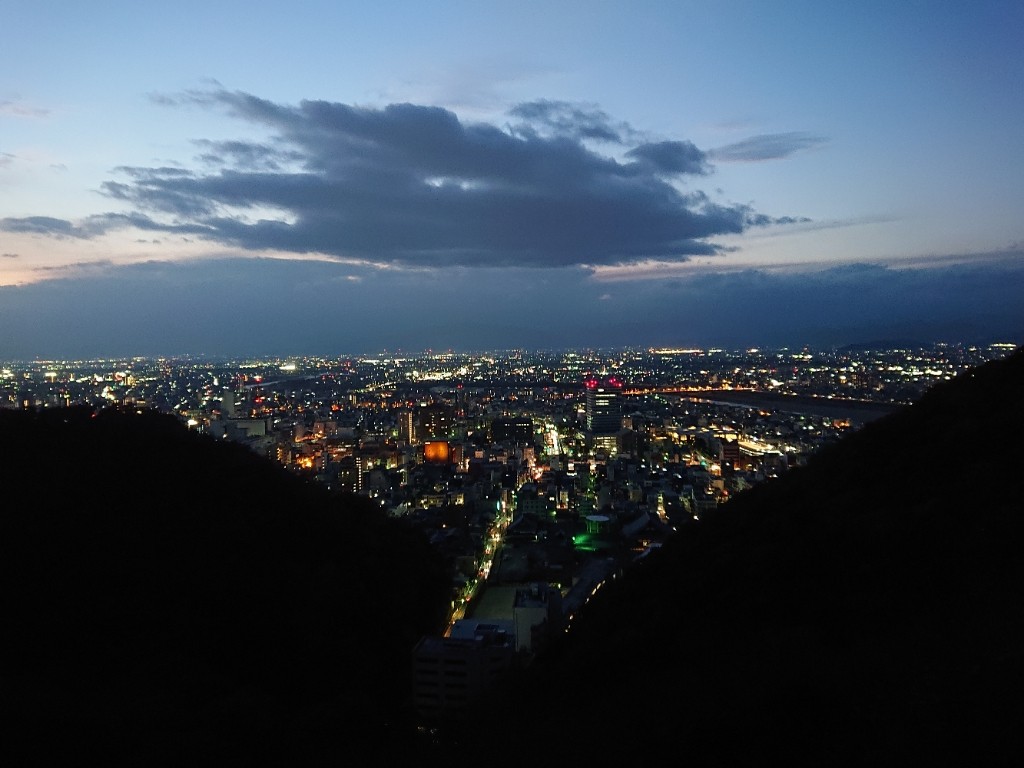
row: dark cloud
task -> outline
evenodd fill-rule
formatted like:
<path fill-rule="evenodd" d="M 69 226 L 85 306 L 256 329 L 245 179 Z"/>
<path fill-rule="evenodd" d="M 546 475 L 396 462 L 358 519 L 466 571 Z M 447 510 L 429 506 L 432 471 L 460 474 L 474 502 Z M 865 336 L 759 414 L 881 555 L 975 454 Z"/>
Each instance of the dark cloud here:
<path fill-rule="evenodd" d="M 38 234 L 46 235 L 58 238 L 74 237 L 79 238 L 89 236 L 89 232 L 67 220 L 44 216 L 33 216 L 18 218 L 6 218 L 0 219 L 0 231 L 5 231 L 17 233 Z"/>
<path fill-rule="evenodd" d="M 205 151 L 197 158 L 210 166 L 229 166 L 248 169 L 279 171 L 291 163 L 301 162 L 305 157 L 302 153 L 273 147 L 267 144 L 251 143 L 240 141 L 214 141 L 201 139 L 193 142 Z"/>
<path fill-rule="evenodd" d="M 1024 305 L 1019 300 L 1019 286 L 1024 278 L 1024 253 L 993 260 L 927 269 L 901 269 L 871 264 L 854 264 L 809 272 L 765 272 L 757 270 L 724 274 L 703 274 L 687 280 L 651 284 L 650 293 L 644 300 L 657 307 L 665 302 L 660 294 L 669 293 L 690 312 L 692 340 L 696 343 L 743 346 L 793 346 L 807 344 L 818 347 L 838 346 L 881 338 L 910 338 L 924 342 L 988 342 L 1001 340 L 1019 343 L 1024 339 Z"/>
<path fill-rule="evenodd" d="M 632 140 L 636 133 L 624 122 L 615 123 L 604 111 L 594 106 L 542 99 L 518 104 L 509 111 L 509 115 L 522 121 L 514 127 L 515 133 L 529 135 L 543 134 L 580 139 L 588 139 L 620 144 Z"/>
<path fill-rule="evenodd" d="M 10 253 L 6 252 L 1 254 L 0 253 L 0 258 L 11 259 L 15 259 L 19 258 L 19 254 L 15 253 Z"/>
<path fill-rule="evenodd" d="M 93 215 L 78 222 L 68 220 L 42 216 L 0 219 L 0 231 L 43 235 L 59 239 L 72 238 L 89 239 L 113 230 L 132 228 L 150 231 L 202 236 L 208 235 L 211 231 L 209 227 L 190 223 L 174 223 L 156 220 L 138 212 L 128 213 L 106 213 Z"/>
<path fill-rule="evenodd" d="M 711 159 L 718 161 L 741 161 L 752 162 L 783 158 L 800 151 L 813 148 L 827 143 L 827 139 L 823 137 L 801 132 L 784 133 L 757 135 L 741 141 L 711 150 L 708 153 Z"/>
<path fill-rule="evenodd" d="M 656 172 L 671 174 L 689 174 L 704 175 L 710 172 L 706 154 L 688 141 L 662 141 L 658 142 L 642 144 L 628 151 L 626 156 L 651 165 Z"/>
<path fill-rule="evenodd" d="M 256 250 L 269 249 L 411 265 L 546 266 L 625 263 L 650 258 L 683 260 L 692 255 L 722 253 L 714 238 L 776 221 L 745 206 L 711 202 L 701 191 L 683 192 L 676 183 L 680 177 L 709 173 L 706 155 L 685 141 L 641 142 L 628 126 L 614 124 L 601 110 L 558 102 L 529 102 L 511 111 L 518 124 L 505 130 L 492 124 L 463 122 L 453 112 L 437 107 L 398 103 L 379 109 L 322 101 L 305 101 L 295 106 L 279 104 L 244 93 L 214 90 L 161 99 L 164 103 L 218 108 L 271 134 L 270 141 L 199 141 L 203 171 L 174 167 L 121 167 L 122 180 L 105 182 L 102 192 L 134 210 L 123 219 L 96 216 L 87 224 L 95 230 L 136 221 L 145 229 L 191 234 L 213 241 Z M 595 151 L 584 143 L 587 138 L 612 142 L 623 154 L 621 159 Z"/>
<path fill-rule="evenodd" d="M 1024 305 L 1018 297 L 1024 279 L 1024 254 L 1017 252 L 998 261 L 925 269 L 897 269 L 865 264 L 803 273 L 751 271 L 605 284 L 588 278 L 586 269 L 525 269 L 453 267 L 445 270 L 380 270 L 324 261 L 265 259 L 211 259 L 178 263 L 156 262 L 120 267 L 96 263 L 80 264 L 37 284 L 0 287 L 0 359 L 65 358 L 186 353 L 228 355 L 360 354 L 399 349 L 541 349 L 621 346 L 830 347 L 882 338 L 911 338 L 923 341 L 1024 342 Z M 557 324 L 530 307 L 559 307 Z M 301 312 L 276 310 L 301 306 Z"/>

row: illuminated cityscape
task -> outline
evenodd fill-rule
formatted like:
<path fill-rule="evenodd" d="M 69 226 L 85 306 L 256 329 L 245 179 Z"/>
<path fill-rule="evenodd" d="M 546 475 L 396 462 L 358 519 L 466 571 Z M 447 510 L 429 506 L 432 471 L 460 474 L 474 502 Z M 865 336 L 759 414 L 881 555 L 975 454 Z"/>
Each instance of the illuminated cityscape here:
<path fill-rule="evenodd" d="M 425 353 L 413 356 L 249 360 L 149 359 L 7 362 L 0 364 L 0 406 L 11 409 L 41 409 L 72 405 L 144 407 L 175 415 L 194 430 L 239 443 L 329 487 L 374 498 L 392 515 L 406 515 L 436 508 L 473 508 L 486 499 L 487 506 L 573 516 L 614 505 L 663 509 L 656 519 L 693 519 L 743 488 L 804 461 L 814 450 L 872 419 L 914 401 L 931 386 L 985 361 L 1010 354 L 1016 345 L 967 346 L 940 344 L 930 348 L 853 350 L 579 350 L 560 352 Z M 617 465 L 629 465 L 629 472 L 611 481 Z"/>
<path fill-rule="evenodd" d="M 501 352 L 231 360 L 197 358 L 6 362 L 0 365 L 0 402 L 5 410 L 42 412 L 75 406 L 87 410 L 169 414 L 196 434 L 240 446 L 331 493 L 343 518 L 353 497 L 378 515 L 410 525 L 440 558 L 449 579 L 444 621 L 412 647 L 411 698 L 418 727 L 426 732 L 473 718 L 474 707 L 509 675 L 526 670 L 551 642 L 578 627 L 582 609 L 609 583 L 659 549 L 684 527 L 696 532 L 739 494 L 804 466 L 815 453 L 875 420 L 914 404 L 933 386 L 1017 351 L 1015 344 L 979 346 L 943 344 L 917 348 L 781 349 L 627 349 Z"/>
<path fill-rule="evenodd" d="M 610 574 L 657 546 L 681 526 L 694 524 L 743 490 L 804 463 L 811 453 L 871 420 L 914 401 L 933 384 L 1014 351 L 1015 345 L 966 346 L 942 344 L 920 349 L 777 350 L 663 349 L 544 352 L 432 353 L 410 356 L 252 360 L 150 359 L 8 362 L 1 365 L 0 400 L 8 409 L 42 409 L 74 405 L 146 408 L 174 414 L 193 430 L 238 443 L 332 489 L 372 498 L 388 515 L 412 520 L 452 564 L 451 633 L 469 619 L 514 622 L 517 584 L 544 584 L 558 591 L 562 625 Z"/>

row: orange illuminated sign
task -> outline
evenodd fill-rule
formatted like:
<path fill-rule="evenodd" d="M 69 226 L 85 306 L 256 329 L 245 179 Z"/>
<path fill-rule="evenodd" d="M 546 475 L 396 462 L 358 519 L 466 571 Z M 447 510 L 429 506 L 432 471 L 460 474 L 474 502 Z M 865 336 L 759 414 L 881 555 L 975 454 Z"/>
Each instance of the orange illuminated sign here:
<path fill-rule="evenodd" d="M 424 459 L 429 462 L 447 463 L 451 461 L 451 450 L 448 441 L 429 441 L 424 444 Z"/>

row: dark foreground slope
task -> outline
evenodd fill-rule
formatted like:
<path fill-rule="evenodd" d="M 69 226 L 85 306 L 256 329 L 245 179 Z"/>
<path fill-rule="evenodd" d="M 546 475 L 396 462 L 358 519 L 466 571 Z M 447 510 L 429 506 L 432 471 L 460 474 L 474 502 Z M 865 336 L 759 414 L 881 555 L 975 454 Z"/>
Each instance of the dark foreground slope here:
<path fill-rule="evenodd" d="M 482 741 L 455 740 L 469 748 L 512 742 L 550 764 L 656 764 L 665 756 L 680 764 L 919 765 L 1017 764 L 1024 720 L 1024 508 L 1020 475 L 1024 460 L 1024 358 L 1019 354 L 934 388 L 914 406 L 873 423 L 778 482 L 756 488 L 673 539 L 636 569 L 600 591 L 573 629 L 478 726 Z"/>
<path fill-rule="evenodd" d="M 423 633 L 436 630 L 448 591 L 444 569 L 419 535 L 352 498 L 334 496 L 238 446 L 191 434 L 173 418 L 147 414 L 71 410 L 0 413 L 3 566 L 5 639 L 2 698 L 16 736 L 5 738 L 3 755 L 38 764 L 69 765 L 93 761 L 180 765 L 192 762 L 305 764 L 390 747 L 401 754 L 401 705 L 408 697 L 410 648 Z"/>

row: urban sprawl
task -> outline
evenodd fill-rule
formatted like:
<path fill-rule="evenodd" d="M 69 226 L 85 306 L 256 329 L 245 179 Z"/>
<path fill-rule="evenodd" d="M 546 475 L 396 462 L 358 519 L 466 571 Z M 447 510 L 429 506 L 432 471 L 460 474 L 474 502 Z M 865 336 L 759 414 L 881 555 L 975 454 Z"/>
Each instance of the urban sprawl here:
<path fill-rule="evenodd" d="M 804 463 L 811 454 L 867 422 L 910 403 L 935 384 L 1016 349 L 1015 344 L 939 345 L 885 349 L 773 350 L 668 349 L 396 354 L 351 357 L 224 360 L 185 357 L 0 363 L 0 407 L 34 409 L 76 406 L 151 409 L 175 415 L 189 428 L 241 444 L 330 489 L 354 493 L 419 527 L 452 566 L 452 595 L 447 626 L 417 646 L 415 670 L 417 708 L 425 719 L 451 717 L 475 698 L 462 678 L 443 675 L 444 664 L 480 658 L 493 668 L 495 655 L 528 659 L 554 630 L 568 630 L 574 614 L 605 581 L 658 546 L 683 525 L 696 525 L 739 492 Z"/>

